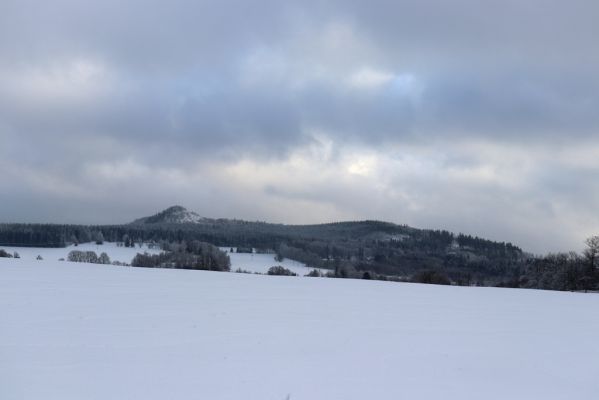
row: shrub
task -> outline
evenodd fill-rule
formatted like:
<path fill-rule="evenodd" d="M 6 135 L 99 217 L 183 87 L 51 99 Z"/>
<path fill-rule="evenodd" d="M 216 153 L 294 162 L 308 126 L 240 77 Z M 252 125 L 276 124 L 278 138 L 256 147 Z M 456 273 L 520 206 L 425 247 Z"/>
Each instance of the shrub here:
<path fill-rule="evenodd" d="M 315 269 L 314 269 L 307 274 L 304 276 L 311 277 L 321 277 L 322 275 L 322 274 L 319 270 Z"/>
<path fill-rule="evenodd" d="M 273 266 L 268 270 L 267 274 L 270 275 L 291 276 L 297 276 L 297 274 L 281 266 Z"/>
<path fill-rule="evenodd" d="M 101 264 L 111 264 L 111 262 L 109 256 L 104 252 L 102 252 L 98 258 L 97 262 Z"/>
<path fill-rule="evenodd" d="M 12 258 L 13 256 L 9 253 L 4 250 L 5 249 L 0 249 L 0 257 L 5 258 Z"/>
<path fill-rule="evenodd" d="M 444 285 L 450 285 L 451 283 L 449 279 L 446 275 L 441 272 L 433 270 L 427 270 L 425 271 L 421 271 L 412 276 L 411 281 L 417 283 L 435 284 Z"/>

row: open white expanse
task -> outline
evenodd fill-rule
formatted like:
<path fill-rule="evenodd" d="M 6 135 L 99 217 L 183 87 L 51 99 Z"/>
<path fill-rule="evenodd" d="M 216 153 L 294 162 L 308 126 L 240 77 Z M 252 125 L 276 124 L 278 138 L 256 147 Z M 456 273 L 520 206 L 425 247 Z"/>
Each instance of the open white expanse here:
<path fill-rule="evenodd" d="M 106 252 L 111 261 L 118 261 L 124 263 L 130 264 L 137 253 L 142 253 L 147 252 L 153 254 L 157 254 L 161 252 L 159 248 L 150 249 L 145 245 L 142 247 L 137 246 L 133 248 L 121 247 L 117 246 L 116 243 L 106 242 L 100 246 L 93 243 L 84 243 L 77 246 L 71 245 L 64 248 L 17 247 L 9 246 L 0 246 L 0 249 L 3 249 L 12 254 L 16 251 L 23 260 L 36 260 L 37 256 L 41 255 L 44 261 L 57 261 L 62 258 L 67 259 L 69 252 L 73 250 L 88 251 L 95 251 L 99 256 L 101 252 Z M 314 268 L 308 268 L 305 264 L 292 260 L 286 259 L 280 262 L 275 261 L 274 254 L 255 254 L 230 252 L 231 247 L 220 247 L 229 255 L 231 262 L 231 271 L 235 271 L 239 268 L 246 271 L 266 274 L 269 268 L 273 266 L 280 265 L 296 273 L 301 277 L 307 274 Z"/>
<path fill-rule="evenodd" d="M 292 271 L 300 276 L 304 276 L 314 269 L 308 267 L 304 264 L 300 262 L 288 259 L 284 259 L 283 261 L 275 261 L 275 254 L 242 253 L 230 252 L 231 247 L 220 247 L 220 249 L 224 251 L 229 255 L 231 263 L 231 271 L 234 271 L 239 268 L 246 271 L 266 274 L 269 268 L 276 266 L 281 266 Z M 328 271 L 319 269 L 321 271 L 326 272 Z"/>
<path fill-rule="evenodd" d="M 146 269 L 60 262 L 0 259 L 0 398 L 4 400 L 23 399 L 145 399 L 253 399 L 260 400 L 339 399 L 597 399 L 599 391 L 599 295 L 485 288 L 467 288 L 338 279 L 278 277 L 198 271 Z"/>
<path fill-rule="evenodd" d="M 0 246 L 0 249 L 4 249 L 11 254 L 17 252 L 22 260 L 36 260 L 37 256 L 41 255 L 43 260 L 52 261 L 56 261 L 62 258 L 67 259 L 68 254 L 73 250 L 86 251 L 94 251 L 99 255 L 103 252 L 107 253 L 111 261 L 117 261 L 129 264 L 137 253 L 142 253 L 147 252 L 153 254 L 161 253 L 161 249 L 149 249 L 145 244 L 140 248 L 139 246 L 131 247 L 117 246 L 116 243 L 104 242 L 101 246 L 94 243 L 82 243 L 77 246 L 72 245 L 62 248 L 19 247 L 5 246 Z"/>

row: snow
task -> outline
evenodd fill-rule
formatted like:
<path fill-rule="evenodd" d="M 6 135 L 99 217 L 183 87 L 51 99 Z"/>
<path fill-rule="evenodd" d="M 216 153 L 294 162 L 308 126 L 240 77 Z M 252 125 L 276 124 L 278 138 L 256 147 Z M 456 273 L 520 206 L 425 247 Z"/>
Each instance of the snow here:
<path fill-rule="evenodd" d="M 172 223 L 200 223 L 207 220 L 195 212 L 190 211 L 180 206 L 174 206 L 162 212 L 167 214 L 163 216 L 163 222 Z"/>
<path fill-rule="evenodd" d="M 137 246 L 133 248 L 129 248 L 115 245 L 116 243 L 105 242 L 101 246 L 94 243 L 86 243 L 76 246 L 72 245 L 65 248 L 14 247 L 0 246 L 0 249 L 4 249 L 11 254 L 18 252 L 22 260 L 36 260 L 37 256 L 41 255 L 44 260 L 51 260 L 55 261 L 62 258 L 66 260 L 69 252 L 73 250 L 88 251 L 95 251 L 99 256 L 101 252 L 106 252 L 111 261 L 117 261 L 129 264 L 137 253 L 142 253 L 147 252 L 153 254 L 157 254 L 161 252 L 159 248 L 150 249 L 144 244 L 141 248 Z M 301 276 L 308 274 L 314 268 L 307 268 L 305 264 L 292 260 L 286 259 L 281 262 L 275 261 L 274 254 L 240 253 L 230 252 L 231 247 L 220 247 L 230 256 L 231 264 L 231 272 L 239 268 L 250 272 L 267 273 L 268 269 L 273 266 L 280 265 L 296 273 Z M 320 270 L 324 273 L 328 272 L 325 270 Z"/>
<path fill-rule="evenodd" d="M 0 398 L 4 400 L 29 399 L 59 400 L 154 399 L 266 400 L 461 399 L 596 399 L 599 392 L 599 295 L 510 289 L 450 287 L 373 281 L 269 276 L 198 271 L 150 269 L 49 261 L 0 259 Z"/>
<path fill-rule="evenodd" d="M 62 258 L 66 260 L 70 251 L 74 250 L 85 251 L 95 251 L 99 256 L 102 252 L 106 252 L 111 261 L 118 261 L 124 263 L 130 263 L 137 253 L 142 253 L 147 252 L 153 254 L 161 253 L 161 249 L 150 249 L 144 244 L 141 248 L 137 245 L 129 248 L 122 246 L 117 246 L 116 243 L 104 242 L 101 246 L 94 243 L 84 243 L 77 246 L 73 245 L 63 248 L 18 247 L 4 246 L 0 246 L 0 249 L 4 249 L 11 254 L 17 252 L 22 260 L 35 260 L 39 254 L 45 260 L 51 260 L 55 261 Z"/>
<path fill-rule="evenodd" d="M 220 249 L 224 251 L 229 255 L 231 263 L 231 271 L 235 271 L 239 268 L 246 271 L 267 274 L 268 269 L 274 266 L 282 266 L 301 276 L 305 275 L 312 271 L 315 268 L 309 268 L 304 264 L 293 260 L 285 259 L 279 262 L 275 260 L 275 254 L 243 253 L 230 252 L 231 247 L 220 247 Z M 328 271 L 319 269 L 321 272 L 325 273 Z"/>
<path fill-rule="evenodd" d="M 204 218 L 194 212 L 190 212 L 186 210 L 184 211 L 176 214 L 172 216 L 169 220 L 169 222 L 174 223 L 198 223 L 203 222 Z"/>

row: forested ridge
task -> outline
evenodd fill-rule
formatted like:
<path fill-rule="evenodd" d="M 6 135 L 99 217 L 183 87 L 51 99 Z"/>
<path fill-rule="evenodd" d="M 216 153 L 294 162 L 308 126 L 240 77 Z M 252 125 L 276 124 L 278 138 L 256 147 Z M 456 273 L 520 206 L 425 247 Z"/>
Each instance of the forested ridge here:
<path fill-rule="evenodd" d="M 195 222 L 173 222 L 180 218 L 186 221 L 185 209 L 176 206 L 149 217 L 139 219 L 130 224 L 112 225 L 4 224 L 0 224 L 0 246 L 28 246 L 63 247 L 69 244 L 102 241 L 134 243 L 144 242 L 154 243 L 164 248 L 176 243 L 204 242 L 219 246 L 253 248 L 259 252 L 276 252 L 278 259 L 287 258 L 299 261 L 313 267 L 329 269 L 332 275 L 340 277 L 365 277 L 377 279 L 400 279 L 427 280 L 438 275 L 455 284 L 472 285 L 493 285 L 571 290 L 594 288 L 597 280 L 594 261 L 592 267 L 585 267 L 585 255 L 534 257 L 511 243 L 497 242 L 462 234 L 456 234 L 443 230 L 425 230 L 379 221 L 364 221 L 342 222 L 312 225 L 289 225 L 226 219 L 196 218 L 198 214 L 192 213 Z M 569 284 L 561 282 L 567 277 Z"/>

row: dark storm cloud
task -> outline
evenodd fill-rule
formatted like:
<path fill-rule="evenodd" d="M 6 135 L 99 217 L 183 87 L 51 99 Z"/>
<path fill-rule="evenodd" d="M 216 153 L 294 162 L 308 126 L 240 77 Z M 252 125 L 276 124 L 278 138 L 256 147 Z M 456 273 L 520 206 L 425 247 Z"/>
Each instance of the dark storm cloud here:
<path fill-rule="evenodd" d="M 588 221 L 598 192 L 588 181 L 599 166 L 583 149 L 599 148 L 599 53 L 595 51 L 599 5 L 594 1 L 421 1 L 185 1 L 105 1 L 101 2 L 8 0 L 0 3 L 0 165 L 13 190 L 3 193 L 4 210 L 1 219 L 88 219 L 85 204 L 100 211 L 118 207 L 137 216 L 136 193 L 145 193 L 144 213 L 172 202 L 200 203 L 206 212 L 255 217 L 240 199 L 240 189 L 222 181 L 240 179 L 238 162 L 269 165 L 273 172 L 286 163 L 305 187 L 282 187 L 285 178 L 260 168 L 264 187 L 243 200 L 268 203 L 265 199 L 286 199 L 279 211 L 259 210 L 256 218 L 294 220 L 292 199 L 312 204 L 314 218 L 375 216 L 348 199 L 364 185 L 374 181 L 380 190 L 374 202 L 381 218 L 434 225 L 431 216 L 457 230 L 475 226 L 481 234 L 512 234 L 523 227 L 483 217 L 484 209 L 508 210 L 518 204 L 549 204 L 545 225 L 559 224 L 556 215 L 580 195 L 581 207 L 566 217 Z M 355 147 L 389 161 L 386 167 L 343 162 Z M 384 204 L 397 200 L 396 195 L 407 201 L 411 197 L 437 211 L 395 212 Z M 537 166 L 519 187 L 502 186 L 517 162 L 527 166 L 529 161 Z M 459 223 L 469 217 L 455 211 L 467 195 L 480 206 L 480 224 Z M 313 182 L 303 176 L 316 176 L 308 167 L 321 157 L 331 169 L 330 181 Z M 413 148 L 412 161 L 400 165 L 413 171 L 412 178 L 395 169 L 394 150 Z M 209 189 L 181 190 L 179 199 L 156 193 L 165 179 L 180 190 L 188 184 Z M 463 190 L 464 196 L 448 196 L 456 201 L 439 203 L 431 192 Z M 353 181 L 333 174 L 345 170 L 372 175 L 368 181 Z M 459 146 L 474 142 L 482 145 L 491 161 Z M 558 146 L 570 149 L 571 158 L 585 158 L 584 165 L 569 165 Z M 502 163 L 515 149 L 528 151 L 511 165 Z M 491 186 L 498 195 L 487 197 L 476 193 Z M 97 211 L 94 223 L 117 214 Z M 523 240 L 535 247 L 539 239 L 531 233 Z M 402 186 L 406 192 L 394 193 L 394 184 Z M 431 152 L 440 162 L 428 163 Z M 232 168 L 238 175 L 220 175 Z M 141 182 L 149 176 L 158 183 Z"/>

